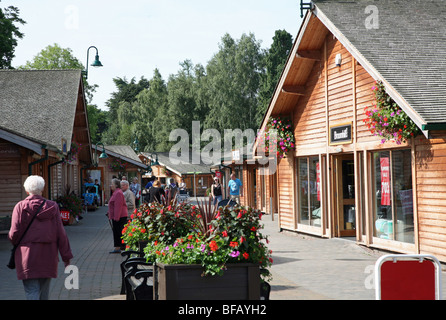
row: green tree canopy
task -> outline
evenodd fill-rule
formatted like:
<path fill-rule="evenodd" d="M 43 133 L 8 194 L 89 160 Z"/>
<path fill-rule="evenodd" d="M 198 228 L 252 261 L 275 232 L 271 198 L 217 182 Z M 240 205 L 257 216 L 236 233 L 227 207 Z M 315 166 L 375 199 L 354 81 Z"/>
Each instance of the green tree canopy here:
<path fill-rule="evenodd" d="M 12 68 L 11 63 L 14 56 L 15 47 L 17 46 L 18 39 L 22 39 L 24 35 L 23 33 L 19 31 L 18 24 L 23 24 L 27 23 L 23 19 L 19 18 L 19 8 L 12 6 L 10 6 L 2 10 L 0 7 L 0 69 L 8 69 Z"/>

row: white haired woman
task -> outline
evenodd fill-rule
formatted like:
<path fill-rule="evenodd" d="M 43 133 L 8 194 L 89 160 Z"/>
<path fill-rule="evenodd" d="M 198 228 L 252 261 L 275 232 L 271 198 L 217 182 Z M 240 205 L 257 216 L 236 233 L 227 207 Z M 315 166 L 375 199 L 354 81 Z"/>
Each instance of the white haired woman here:
<path fill-rule="evenodd" d="M 70 263 L 70 261 L 73 257 L 68 238 L 62 223 L 58 203 L 42 198 L 42 194 L 45 184 L 44 179 L 39 176 L 33 175 L 28 177 L 24 183 L 25 190 L 29 196 L 15 205 L 12 216 L 11 227 L 8 236 L 13 245 L 19 244 L 15 254 L 15 259 L 17 278 L 23 281 L 26 297 L 29 300 L 47 300 L 49 296 L 49 287 L 51 278 L 57 278 L 58 254 L 60 253 L 62 260 L 67 267 Z M 35 214 L 36 216 L 23 238 L 21 238 Z"/>

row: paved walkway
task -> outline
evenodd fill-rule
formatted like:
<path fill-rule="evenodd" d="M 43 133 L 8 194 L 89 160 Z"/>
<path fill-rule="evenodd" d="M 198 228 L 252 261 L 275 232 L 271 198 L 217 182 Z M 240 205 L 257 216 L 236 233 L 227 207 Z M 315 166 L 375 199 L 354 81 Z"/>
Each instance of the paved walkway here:
<path fill-rule="evenodd" d="M 371 279 L 370 269 L 382 253 L 363 248 L 348 240 L 340 239 L 323 239 L 315 237 L 279 232 L 277 218 L 273 222 L 270 215 L 263 216 L 265 226 L 263 233 L 269 235 L 269 247 L 273 252 L 274 262 L 272 268 L 273 279 L 270 300 L 374 300 L 374 289 L 366 289 Z M 66 290 L 64 282 L 69 282 L 71 274 L 64 274 L 63 264 L 59 263 L 59 277 L 52 280 L 50 296 L 51 300 L 123 300 L 124 296 L 120 295 L 121 277 L 119 265 L 122 260 L 120 255 L 109 253 L 113 246 L 111 229 L 105 216 L 107 208 L 102 207 L 95 211 L 88 212 L 83 220 L 74 225 L 66 227 L 74 256 L 72 263 L 79 271 L 79 289 Z M 5 236 L 0 236 L 0 300 L 20 300 L 25 298 L 22 283 L 16 279 L 16 273 L 5 266 L 8 260 L 11 246 Z M 443 276 L 443 293 L 445 288 L 446 276 Z"/>

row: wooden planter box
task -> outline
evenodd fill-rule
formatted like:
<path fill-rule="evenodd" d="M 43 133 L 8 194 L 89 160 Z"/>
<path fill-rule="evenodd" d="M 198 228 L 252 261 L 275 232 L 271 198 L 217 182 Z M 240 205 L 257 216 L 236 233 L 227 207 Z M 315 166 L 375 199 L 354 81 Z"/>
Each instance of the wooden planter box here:
<path fill-rule="evenodd" d="M 202 277 L 203 269 L 201 265 L 167 265 L 160 263 L 156 264 L 157 278 L 154 288 L 155 298 L 157 290 L 159 300 L 260 300 L 260 270 L 258 265 L 252 264 L 228 264 L 227 269 L 222 276 L 206 276 Z"/>

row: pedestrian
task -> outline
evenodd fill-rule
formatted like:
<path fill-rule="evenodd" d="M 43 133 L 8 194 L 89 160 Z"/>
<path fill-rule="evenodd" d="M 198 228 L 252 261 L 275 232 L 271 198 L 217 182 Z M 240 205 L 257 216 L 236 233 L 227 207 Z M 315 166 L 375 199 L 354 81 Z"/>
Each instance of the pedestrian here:
<path fill-rule="evenodd" d="M 149 191 L 149 203 L 156 201 L 160 203 L 162 203 L 162 196 L 166 197 L 165 196 L 165 193 L 163 189 L 159 180 L 155 180 L 157 181 L 154 181 L 152 186 Z"/>
<path fill-rule="evenodd" d="M 222 187 L 221 185 L 218 177 L 214 177 L 214 182 L 211 187 L 211 195 L 213 199 L 213 206 L 218 205 L 218 204 L 222 199 Z"/>
<path fill-rule="evenodd" d="M 240 205 L 240 198 L 242 195 L 242 182 L 237 178 L 236 177 L 235 173 L 232 173 L 231 175 L 231 179 L 228 183 L 228 188 L 230 196 L 230 200 L 235 200 L 238 205 Z"/>
<path fill-rule="evenodd" d="M 145 189 L 149 190 L 153 184 L 153 182 L 157 179 L 156 176 L 152 176 L 149 180 L 145 187 Z"/>
<path fill-rule="evenodd" d="M 139 207 L 141 195 L 141 187 L 139 183 L 138 185 L 138 178 L 136 177 L 134 177 L 131 184 L 130 185 L 130 189 L 133 193 L 135 197 L 135 203 L 136 207 Z"/>
<path fill-rule="evenodd" d="M 181 183 L 179 185 L 179 190 L 180 194 L 185 194 L 187 193 L 187 189 L 186 189 L 187 187 L 184 179 L 181 179 Z"/>
<path fill-rule="evenodd" d="M 124 249 L 121 238 L 123 229 L 128 220 L 128 216 L 127 207 L 125 199 L 123 192 L 120 187 L 120 180 L 116 179 L 112 179 L 110 187 L 112 191 L 112 195 L 109 201 L 107 214 L 108 218 L 111 222 L 112 229 L 113 233 L 114 245 L 114 249 L 109 253 L 120 253 Z"/>
<path fill-rule="evenodd" d="M 174 199 L 178 190 L 177 184 L 173 178 L 170 178 L 170 184 L 166 187 L 166 191 L 168 192 L 166 197 L 170 197 L 170 199 Z"/>
<path fill-rule="evenodd" d="M 123 193 L 127 207 L 128 216 L 130 216 L 133 212 L 135 209 L 135 197 L 133 192 L 129 189 L 129 185 L 128 181 L 124 180 L 123 179 L 120 183 Z"/>
<path fill-rule="evenodd" d="M 18 245 L 15 254 L 15 262 L 18 281 L 22 279 L 27 300 L 48 300 L 49 294 L 50 282 L 51 278 L 57 278 L 57 273 L 59 257 L 59 252 L 66 268 L 70 263 L 70 261 L 73 257 L 68 238 L 62 223 L 58 204 L 54 201 L 46 200 L 42 195 L 45 184 L 44 180 L 41 176 L 31 175 L 24 181 L 24 188 L 28 196 L 23 200 L 17 203 L 13 210 L 10 230 L 8 236 L 9 239 L 13 245 Z"/>

